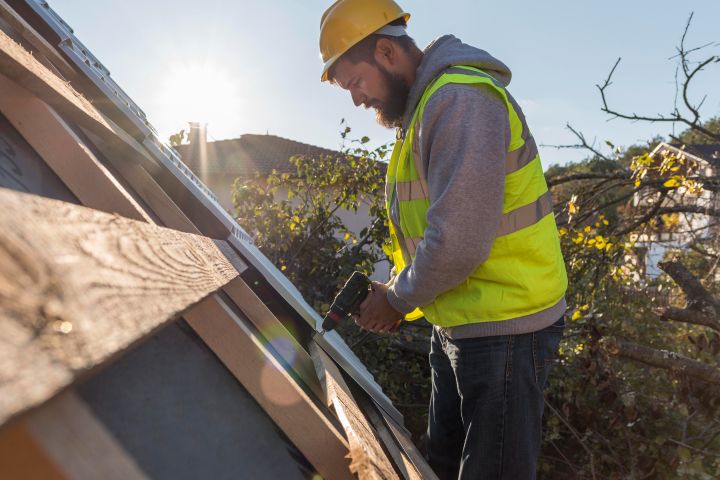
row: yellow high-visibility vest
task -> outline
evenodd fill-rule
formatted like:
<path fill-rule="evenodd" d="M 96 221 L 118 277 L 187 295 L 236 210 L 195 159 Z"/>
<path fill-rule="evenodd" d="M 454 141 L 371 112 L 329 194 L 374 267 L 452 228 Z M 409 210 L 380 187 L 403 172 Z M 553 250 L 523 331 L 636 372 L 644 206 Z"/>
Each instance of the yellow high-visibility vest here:
<path fill-rule="evenodd" d="M 417 157 L 413 153 L 414 129 L 420 124 L 426 104 L 435 91 L 448 84 L 464 84 L 491 88 L 507 106 L 511 136 L 506 158 L 502 218 L 488 258 L 460 285 L 440 295 L 431 303 L 408 314 L 405 319 L 414 320 L 424 315 L 429 322 L 444 328 L 473 323 L 508 320 L 540 312 L 557 304 L 564 296 L 567 286 L 567 277 L 552 207 L 552 201 L 543 172 L 537 148 L 520 109 L 501 84 L 485 72 L 471 67 L 452 67 L 427 87 L 415 111 L 404 138 L 397 141 L 388 168 L 386 183 L 386 206 L 388 210 L 391 244 L 389 253 L 398 273 L 411 263 L 427 226 L 426 215 L 429 205 L 428 186 Z M 395 225 L 390 214 L 393 203 L 399 208 L 399 225 Z M 472 208 L 466 204 L 457 208 Z"/>

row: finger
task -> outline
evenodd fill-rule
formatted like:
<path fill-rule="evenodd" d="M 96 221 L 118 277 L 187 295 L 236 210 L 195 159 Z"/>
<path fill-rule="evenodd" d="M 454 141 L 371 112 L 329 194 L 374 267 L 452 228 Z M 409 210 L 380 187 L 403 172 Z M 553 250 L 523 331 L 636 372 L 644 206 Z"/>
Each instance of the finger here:
<path fill-rule="evenodd" d="M 381 325 L 374 321 L 370 321 L 367 325 L 367 329 L 376 333 L 380 331 Z"/>
<path fill-rule="evenodd" d="M 370 319 L 371 318 L 361 312 L 361 313 L 362 314 L 354 316 L 356 317 L 356 324 L 362 327 L 363 328 L 367 328 L 368 323 Z"/>
<path fill-rule="evenodd" d="M 395 321 L 397 322 L 387 324 L 385 329 L 384 331 L 388 333 L 391 333 L 397 330 L 398 326 L 399 328 L 400 321 Z"/>
<path fill-rule="evenodd" d="M 367 297 L 360 304 L 360 313 L 364 312 L 366 308 L 370 305 L 370 300 L 372 297 L 373 292 L 368 292 Z"/>

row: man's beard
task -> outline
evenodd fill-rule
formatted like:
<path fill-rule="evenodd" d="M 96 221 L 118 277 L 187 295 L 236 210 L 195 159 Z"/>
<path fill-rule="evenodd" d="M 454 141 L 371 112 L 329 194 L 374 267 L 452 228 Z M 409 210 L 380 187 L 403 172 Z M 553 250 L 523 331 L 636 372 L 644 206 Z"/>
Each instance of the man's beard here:
<path fill-rule="evenodd" d="M 375 106 L 376 110 L 376 119 L 379 124 L 390 129 L 401 127 L 403 116 L 407 103 L 410 88 L 402 76 L 388 71 L 383 66 L 378 64 L 377 66 L 388 85 L 388 98 L 385 102 L 380 102 Z"/>

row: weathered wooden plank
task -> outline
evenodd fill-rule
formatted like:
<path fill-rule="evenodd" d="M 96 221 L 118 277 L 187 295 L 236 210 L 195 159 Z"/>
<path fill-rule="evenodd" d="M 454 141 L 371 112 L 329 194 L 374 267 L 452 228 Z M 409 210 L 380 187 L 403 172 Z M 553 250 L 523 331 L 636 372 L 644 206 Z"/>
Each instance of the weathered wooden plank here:
<path fill-rule="evenodd" d="M 3 332 L 0 348 L 0 426 L 9 418 L 44 401 L 69 384 L 81 373 L 109 359 L 237 276 L 238 272 L 218 249 L 213 240 L 179 232 L 57 201 L 0 189 L 0 328 Z"/>
<path fill-rule="evenodd" d="M 128 454 L 116 441 L 81 399 L 71 390 L 60 395 L 30 414 L 25 421 L 35 440 L 68 477 L 74 480 L 93 480 L 97 479 L 110 480 L 142 480 L 147 478 Z"/>
<path fill-rule="evenodd" d="M 437 476 L 414 444 L 409 436 L 405 433 L 403 429 L 396 424 L 392 418 L 388 415 L 379 407 L 377 407 L 379 412 L 383 417 L 390 431 L 396 439 L 403 451 L 403 458 L 409 468 L 410 464 L 419 472 L 422 479 L 433 480 L 438 480 Z"/>
<path fill-rule="evenodd" d="M 311 347 L 311 353 L 320 377 L 324 380 L 326 394 L 347 434 L 352 462 L 350 466 L 351 471 L 361 480 L 395 479 L 399 477 L 384 450 L 377 433 L 358 406 L 340 371 L 332 360 L 323 350 L 313 343 Z"/>
<path fill-rule="evenodd" d="M 266 348 L 261 340 L 246 323 L 214 294 L 186 312 L 184 318 L 290 439 L 324 478 L 341 480 L 353 478 L 349 468 L 348 445 L 342 435 Z"/>
<path fill-rule="evenodd" d="M 39 96 L 52 105 L 57 102 L 72 109 L 74 114 L 92 118 L 98 124 L 112 131 L 111 126 L 99 112 L 93 107 L 91 103 L 46 67 L 37 61 L 31 54 L 13 40 L 4 32 L 0 31 L 0 70 L 7 76 Z"/>
<path fill-rule="evenodd" d="M 407 480 L 419 480 L 423 477 L 399 446 L 397 441 L 394 436 L 390 431 L 377 409 L 377 407 L 373 401 L 367 397 L 363 398 L 356 397 L 358 406 L 365 414 L 368 420 L 375 429 L 381 442 L 385 445 L 386 450 L 391 457 L 394 465 L 400 473 L 401 477 Z"/>
<path fill-rule="evenodd" d="M 123 187 L 99 161 L 55 111 L 36 96 L 0 74 L 0 110 L 73 193 L 85 206 L 109 213 L 117 213 L 125 217 L 150 222 L 150 219 Z"/>

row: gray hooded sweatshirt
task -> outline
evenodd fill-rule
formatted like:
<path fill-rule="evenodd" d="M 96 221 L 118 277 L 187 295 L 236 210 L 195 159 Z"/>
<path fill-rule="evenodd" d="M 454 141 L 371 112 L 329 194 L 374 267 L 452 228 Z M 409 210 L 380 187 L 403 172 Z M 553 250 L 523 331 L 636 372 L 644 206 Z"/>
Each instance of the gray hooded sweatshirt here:
<path fill-rule="evenodd" d="M 511 139 L 507 108 L 492 89 L 465 85 L 451 84 L 443 87 L 432 95 L 425 108 L 421 123 L 416 127 L 413 141 L 428 183 L 430 207 L 427 212 L 427 225 L 423 239 L 417 247 L 414 262 L 391 279 L 388 300 L 395 309 L 404 313 L 431 303 L 436 297 L 462 283 L 488 258 L 502 216 L 506 154 Z M 471 66 L 483 70 L 505 86 L 510 83 L 511 73 L 507 66 L 484 51 L 465 44 L 451 34 L 436 40 L 427 47 L 410 91 L 403 119 L 403 131 L 407 130 L 414 111 L 425 90 L 442 72 L 453 66 Z M 539 330 L 554 323 L 564 314 L 566 307 L 564 299 L 555 306 L 531 315 L 503 321 L 474 323 L 441 330 L 451 338 L 462 338 L 525 333 Z M 395 207 L 390 213 L 394 218 L 398 212 Z"/>

